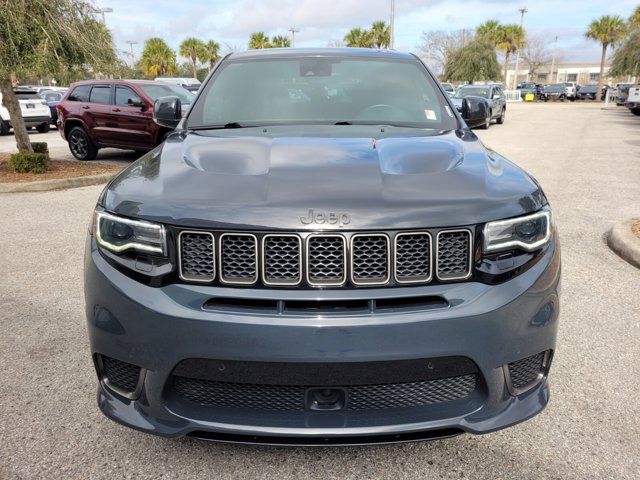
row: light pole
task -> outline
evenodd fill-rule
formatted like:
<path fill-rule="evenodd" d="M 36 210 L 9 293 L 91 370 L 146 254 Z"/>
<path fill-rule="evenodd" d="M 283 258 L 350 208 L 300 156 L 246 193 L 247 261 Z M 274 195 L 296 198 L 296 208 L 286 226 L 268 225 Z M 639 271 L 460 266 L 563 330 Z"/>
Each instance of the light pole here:
<path fill-rule="evenodd" d="M 390 9 L 390 42 L 389 48 L 392 49 L 394 48 L 394 29 L 395 7 L 395 0 L 391 0 Z"/>
<path fill-rule="evenodd" d="M 138 42 L 136 41 L 126 41 L 125 43 L 129 44 L 130 45 L 130 49 L 131 63 L 132 68 L 134 68 L 135 63 L 134 60 L 133 45 L 138 44 Z"/>
<path fill-rule="evenodd" d="M 106 24 L 105 15 L 105 13 L 111 13 L 113 12 L 113 8 L 108 7 L 106 8 L 98 8 L 94 10 L 96 14 L 97 13 L 103 14 L 102 15 L 102 20 L 103 24 Z"/>
<path fill-rule="evenodd" d="M 553 77 L 553 73 L 555 66 L 556 56 L 556 52 L 557 42 L 558 36 L 556 35 L 554 39 L 554 43 L 552 57 L 551 69 L 550 73 L 551 81 L 550 83 L 557 83 L 557 77 L 555 81 L 554 81 Z"/>
<path fill-rule="evenodd" d="M 514 81 L 514 90 L 517 88 L 518 76 L 519 61 L 520 55 L 520 46 L 518 46 L 518 50 L 517 51 L 515 68 Z M 519 8 L 519 10 L 521 14 L 521 18 L 520 27 L 522 32 L 524 33 L 523 24 L 524 14 L 529 11 L 528 10 L 524 4 Z"/>
<path fill-rule="evenodd" d="M 288 31 L 291 32 L 291 46 L 294 47 L 295 47 L 295 33 L 300 32 L 300 29 L 297 28 L 292 26 L 292 27 L 289 28 Z"/>

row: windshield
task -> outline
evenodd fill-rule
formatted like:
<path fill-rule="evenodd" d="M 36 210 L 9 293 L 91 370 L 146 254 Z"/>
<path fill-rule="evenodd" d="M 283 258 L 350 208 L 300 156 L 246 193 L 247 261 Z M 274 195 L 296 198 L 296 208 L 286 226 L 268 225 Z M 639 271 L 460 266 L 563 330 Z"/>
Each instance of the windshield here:
<path fill-rule="evenodd" d="M 276 124 L 378 124 L 450 130 L 457 128 L 457 122 L 438 89 L 421 64 L 415 61 L 389 59 L 321 56 L 313 57 L 251 59 L 230 60 L 223 63 L 203 89 L 188 118 L 188 128 L 219 128 L 224 125 L 249 126 Z"/>
<path fill-rule="evenodd" d="M 157 99 L 164 96 L 177 96 L 180 100 L 182 104 L 188 105 L 194 100 L 195 95 L 182 87 L 170 85 L 143 85 L 139 87 L 144 93 L 148 97 L 154 102 Z"/>
<path fill-rule="evenodd" d="M 490 98 L 490 88 L 486 87 L 466 86 L 458 88 L 458 89 L 454 95 L 454 98 L 459 98 L 457 99 L 463 98 L 469 96 L 478 96 L 486 98 Z"/>
<path fill-rule="evenodd" d="M 553 85 L 547 86 L 545 90 L 550 91 L 565 91 L 566 86 L 563 84 L 557 84 Z"/>
<path fill-rule="evenodd" d="M 588 85 L 580 88 L 580 91 L 583 92 L 595 92 L 597 88 L 597 86 L 595 85 Z"/>

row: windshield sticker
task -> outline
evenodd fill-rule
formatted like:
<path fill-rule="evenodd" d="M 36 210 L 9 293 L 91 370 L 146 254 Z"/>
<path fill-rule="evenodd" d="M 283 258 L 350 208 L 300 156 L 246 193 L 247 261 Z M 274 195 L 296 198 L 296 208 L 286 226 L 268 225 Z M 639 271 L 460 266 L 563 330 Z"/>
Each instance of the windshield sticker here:
<path fill-rule="evenodd" d="M 435 111 L 427 109 L 424 110 L 425 115 L 428 120 L 437 120 L 437 117 Z"/>
<path fill-rule="evenodd" d="M 445 105 L 445 109 L 450 117 L 454 117 L 454 115 L 451 109 L 448 105 Z"/>

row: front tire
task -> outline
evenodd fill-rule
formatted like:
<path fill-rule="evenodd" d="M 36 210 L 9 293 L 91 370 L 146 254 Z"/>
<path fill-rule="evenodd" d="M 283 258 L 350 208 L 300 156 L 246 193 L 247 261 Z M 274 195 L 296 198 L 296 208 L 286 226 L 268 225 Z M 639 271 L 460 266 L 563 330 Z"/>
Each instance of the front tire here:
<path fill-rule="evenodd" d="M 9 127 L 8 123 L 0 119 L 0 136 L 8 135 L 9 133 Z"/>
<path fill-rule="evenodd" d="M 506 112 L 506 108 L 503 108 L 503 109 L 500 116 L 499 116 L 497 120 L 497 124 L 504 124 Z"/>
<path fill-rule="evenodd" d="M 492 113 L 493 112 L 489 111 L 489 115 L 485 120 L 485 121 L 480 127 L 480 128 L 485 130 L 489 129 L 491 122 L 492 117 Z"/>
<path fill-rule="evenodd" d="M 47 124 L 43 124 L 36 127 L 37 131 L 40 133 L 46 133 L 50 131 L 50 126 L 47 122 Z"/>
<path fill-rule="evenodd" d="M 71 129 L 68 136 L 68 142 L 71 153 L 76 159 L 84 161 L 88 160 L 92 160 L 96 158 L 98 152 L 98 148 L 93 143 L 85 131 L 82 127 L 76 126 Z"/>
<path fill-rule="evenodd" d="M 635 109 L 630 109 L 633 114 L 637 116 L 640 116 L 640 108 L 633 108 Z"/>

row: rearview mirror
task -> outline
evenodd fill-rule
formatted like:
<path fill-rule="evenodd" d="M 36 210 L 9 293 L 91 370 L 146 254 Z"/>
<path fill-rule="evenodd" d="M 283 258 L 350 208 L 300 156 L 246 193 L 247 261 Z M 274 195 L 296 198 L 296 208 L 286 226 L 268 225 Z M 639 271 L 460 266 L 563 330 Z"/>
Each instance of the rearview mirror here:
<path fill-rule="evenodd" d="M 153 120 L 159 125 L 174 129 L 178 124 L 182 117 L 182 107 L 180 99 L 174 96 L 159 97 L 154 103 Z"/>
<path fill-rule="evenodd" d="M 484 98 L 475 96 L 468 96 L 463 99 L 462 104 L 462 116 L 469 127 L 472 127 L 482 125 L 486 120 L 488 116 L 487 102 Z"/>

